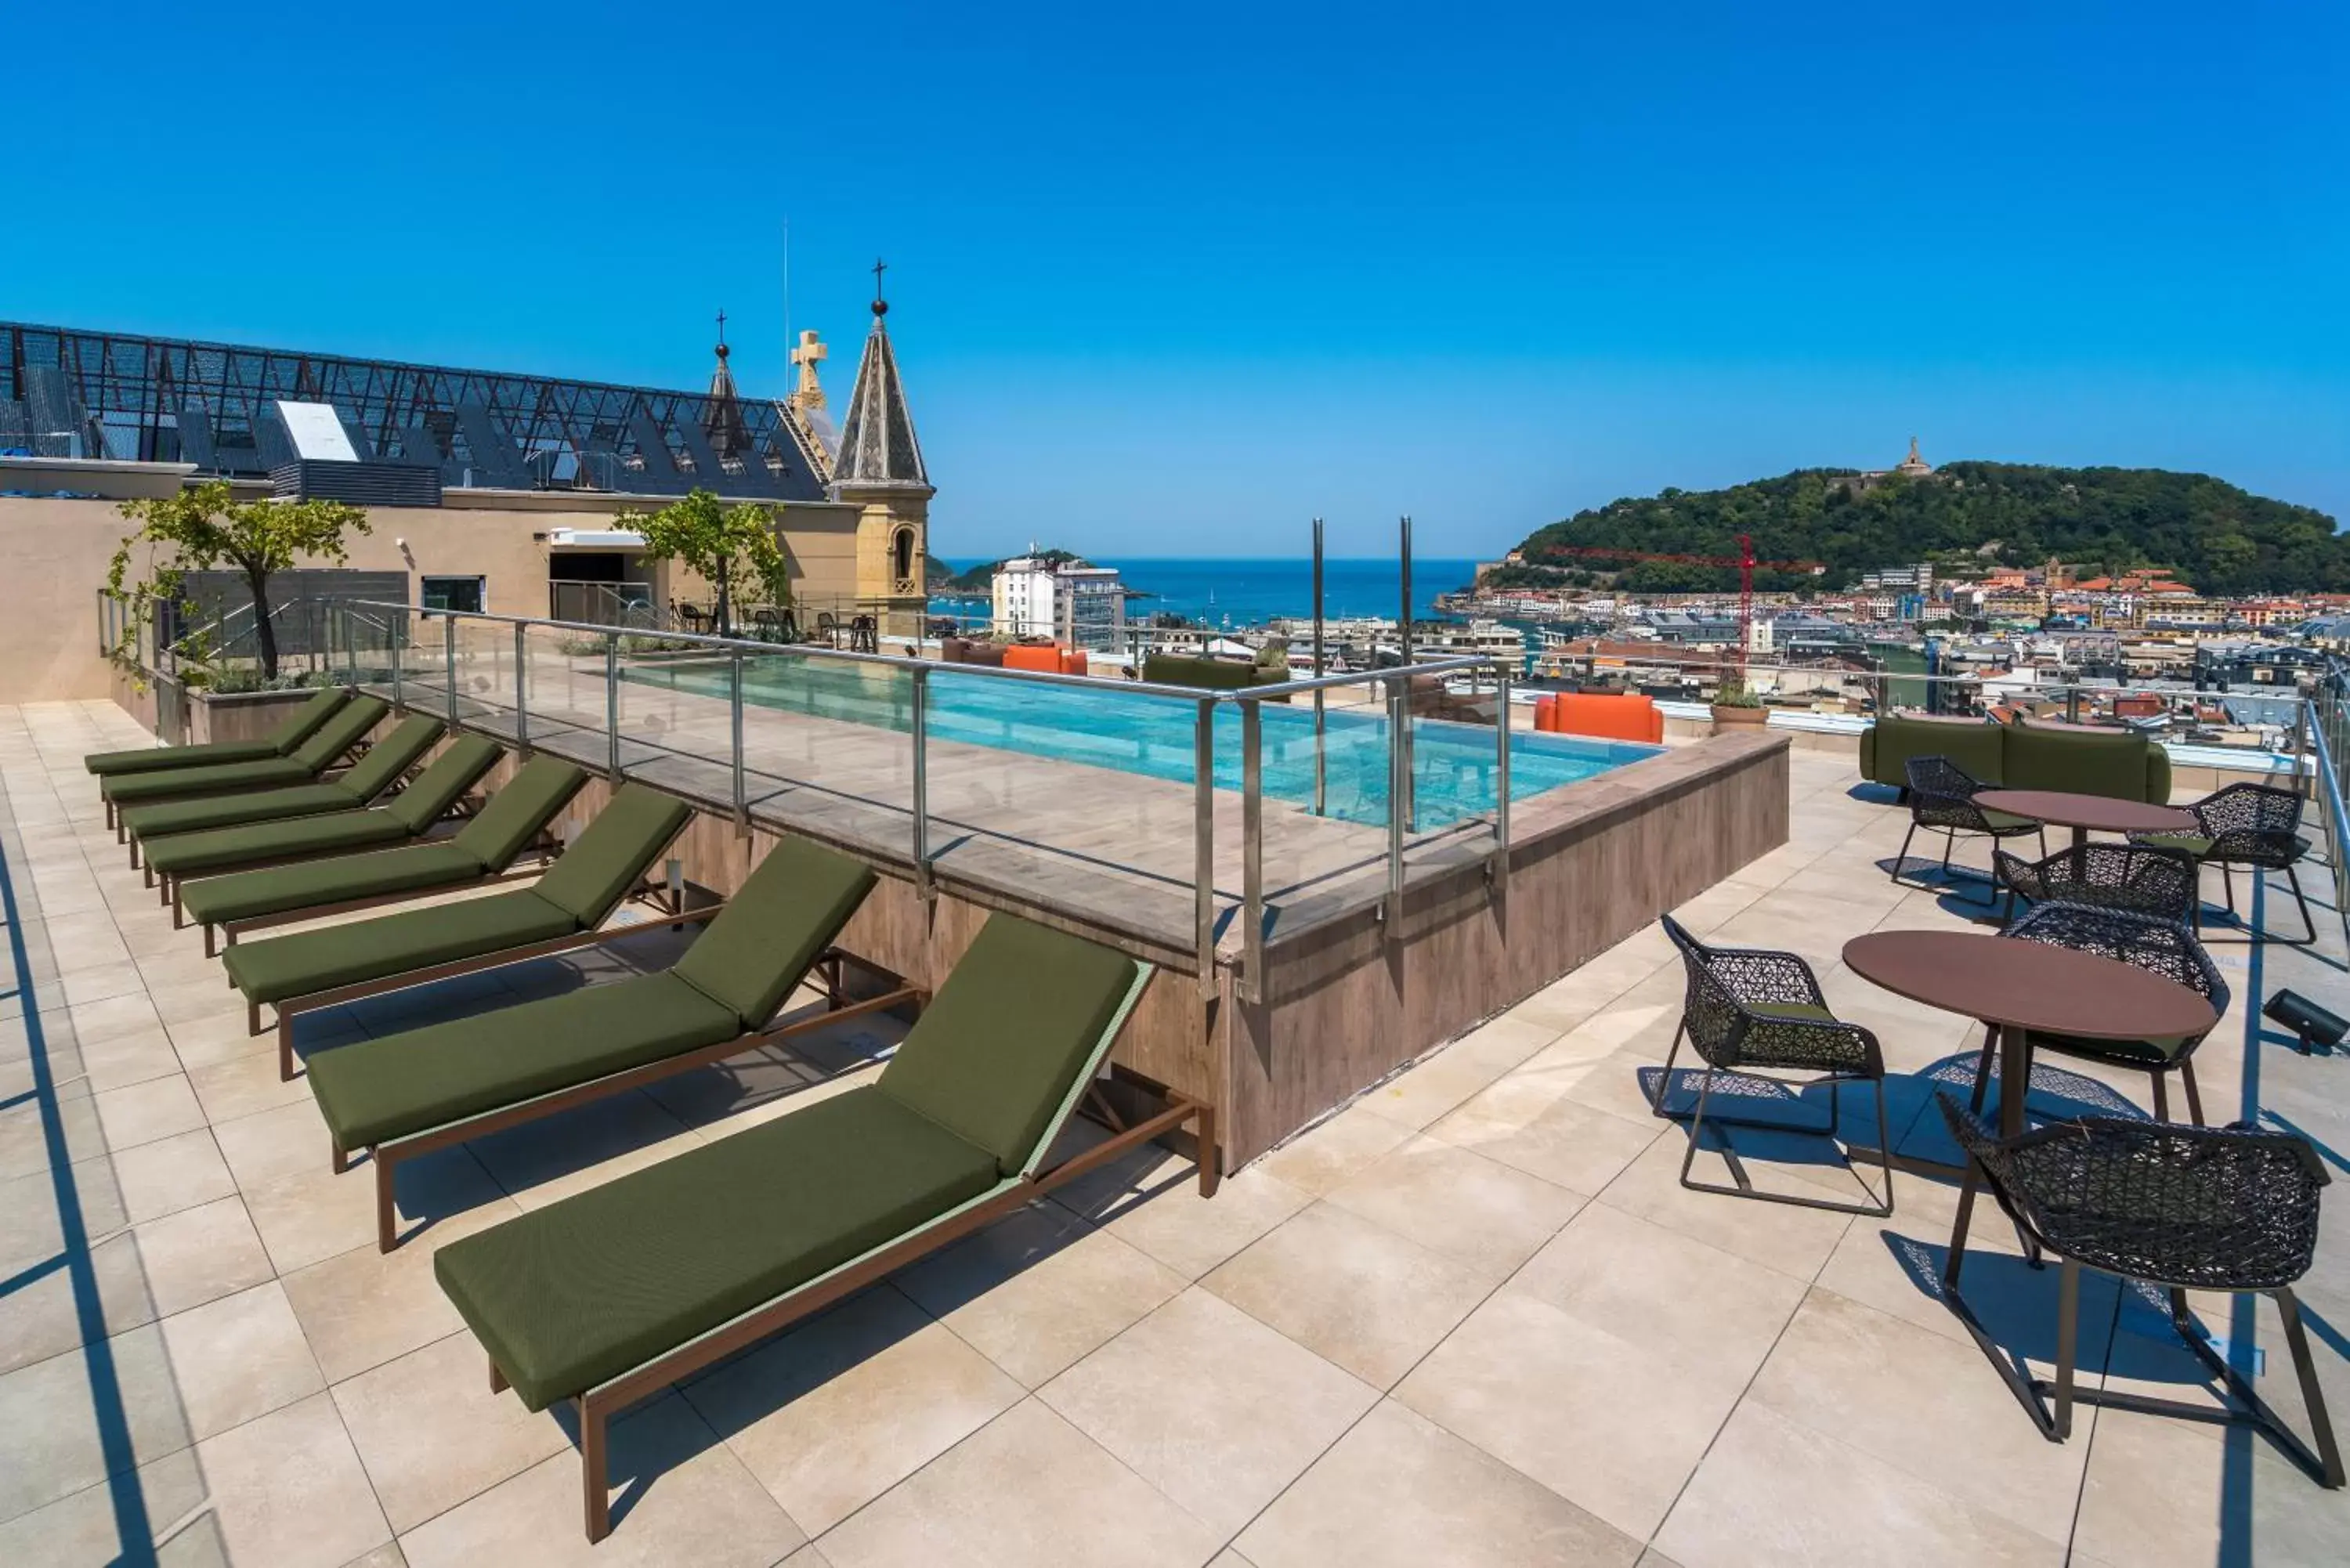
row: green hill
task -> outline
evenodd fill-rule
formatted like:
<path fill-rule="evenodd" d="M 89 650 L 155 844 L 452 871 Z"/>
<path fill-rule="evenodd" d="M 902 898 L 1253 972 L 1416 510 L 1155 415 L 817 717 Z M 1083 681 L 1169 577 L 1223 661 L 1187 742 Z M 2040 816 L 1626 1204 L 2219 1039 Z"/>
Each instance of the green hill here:
<path fill-rule="evenodd" d="M 2050 557 L 2106 573 L 2162 566 L 2209 595 L 2350 589 L 2350 542 L 2321 511 L 2259 496 L 2207 475 L 2147 469 L 2085 469 L 1956 461 L 1922 478 L 1887 477 L 1865 483 L 1850 470 L 1804 470 L 1707 493 L 1668 488 L 1652 497 L 1621 499 L 1539 529 L 1521 547 L 1527 568 L 1506 572 L 1501 581 L 1556 581 L 1598 572 L 1630 592 L 1705 591 L 1734 587 L 1736 572 L 1673 563 L 1618 564 L 1565 553 L 1560 546 L 1599 546 L 1668 553 L 1735 556 L 1737 535 L 1751 535 L 1758 559 L 1822 562 L 1826 574 L 1757 572 L 1758 588 L 1848 587 L 1865 569 L 1916 563 L 2037 566 Z"/>

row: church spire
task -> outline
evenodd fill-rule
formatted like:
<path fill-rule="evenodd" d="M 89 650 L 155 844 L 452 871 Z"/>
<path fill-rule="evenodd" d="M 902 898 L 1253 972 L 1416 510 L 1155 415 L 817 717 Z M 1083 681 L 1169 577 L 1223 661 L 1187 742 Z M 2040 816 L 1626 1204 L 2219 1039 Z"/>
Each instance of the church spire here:
<path fill-rule="evenodd" d="M 883 486 L 931 491 L 885 320 L 889 306 L 881 287 L 887 264 L 877 260 L 873 320 L 847 408 L 834 472 L 836 493 L 842 488 Z"/>
<path fill-rule="evenodd" d="M 725 314 L 722 308 L 717 315 L 718 341 L 714 348 L 715 363 L 703 412 L 702 426 L 712 449 L 723 459 L 748 452 L 751 443 L 742 415 L 738 393 L 728 364 L 730 350 L 724 340 Z"/>

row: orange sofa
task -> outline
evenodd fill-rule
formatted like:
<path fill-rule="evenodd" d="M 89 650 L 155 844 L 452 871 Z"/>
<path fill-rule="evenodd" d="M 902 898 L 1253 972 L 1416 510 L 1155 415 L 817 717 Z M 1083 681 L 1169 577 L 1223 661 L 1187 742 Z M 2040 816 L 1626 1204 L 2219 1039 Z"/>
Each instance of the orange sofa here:
<path fill-rule="evenodd" d="M 1651 697 L 1645 694 L 1561 693 L 1540 696 L 1535 704 L 1536 731 L 1659 744 L 1663 739 L 1663 716 Z"/>
<path fill-rule="evenodd" d="M 1014 644 L 1003 649 L 1003 663 L 1005 668 L 1062 674 L 1089 674 L 1089 665 L 1085 652 L 1047 644 Z"/>

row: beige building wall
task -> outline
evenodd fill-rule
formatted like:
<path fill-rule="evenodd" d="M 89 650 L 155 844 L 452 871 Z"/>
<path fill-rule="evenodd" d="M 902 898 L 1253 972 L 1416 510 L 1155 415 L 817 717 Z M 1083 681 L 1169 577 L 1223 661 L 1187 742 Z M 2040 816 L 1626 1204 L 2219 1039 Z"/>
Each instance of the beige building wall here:
<path fill-rule="evenodd" d="M 103 697 L 111 690 L 101 652 L 97 595 L 117 545 L 133 527 L 112 501 L 0 497 L 0 703 Z M 452 491 L 442 508 L 369 508 L 370 535 L 349 540 L 348 567 L 408 575 L 411 602 L 423 576 L 478 576 L 484 580 L 484 607 L 494 614 L 547 616 L 551 535 L 555 529 L 610 530 L 619 512 L 657 508 L 665 498 Z M 816 607 L 858 597 L 858 506 L 830 502 L 778 504 L 781 538 L 791 564 L 795 596 Z M 645 572 L 664 605 L 672 595 L 706 600 L 708 589 L 692 576 L 650 565 Z"/>

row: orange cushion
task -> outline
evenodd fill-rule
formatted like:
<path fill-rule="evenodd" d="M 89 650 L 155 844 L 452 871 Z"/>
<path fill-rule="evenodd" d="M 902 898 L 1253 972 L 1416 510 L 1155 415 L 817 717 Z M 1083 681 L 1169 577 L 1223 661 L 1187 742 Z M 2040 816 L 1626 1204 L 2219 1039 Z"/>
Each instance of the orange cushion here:
<path fill-rule="evenodd" d="M 1085 651 L 1076 649 L 1061 650 L 1060 673 L 1083 676 L 1090 674 L 1089 659 Z"/>
<path fill-rule="evenodd" d="M 1055 673 L 1061 672 L 1061 650 L 1055 646 L 1013 645 L 1005 649 L 1003 663 L 1005 668 Z"/>
<path fill-rule="evenodd" d="M 1545 694 L 1537 698 L 1534 707 L 1534 727 L 1537 732 L 1556 732 L 1559 729 L 1558 702 L 1556 696 Z"/>
<path fill-rule="evenodd" d="M 1645 694 L 1558 693 L 1554 697 L 1553 727 L 1559 732 L 1591 737 L 1654 743 L 1663 741 L 1663 717 L 1651 698 Z M 1541 717 L 1538 707 L 1537 724 L 1539 729 Z"/>

